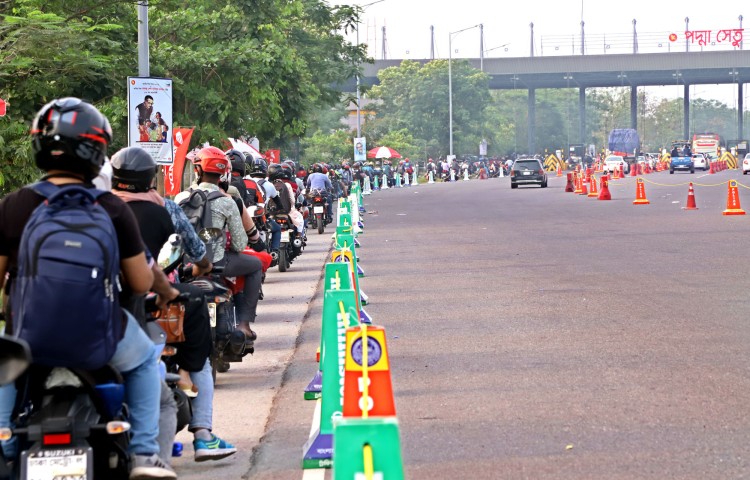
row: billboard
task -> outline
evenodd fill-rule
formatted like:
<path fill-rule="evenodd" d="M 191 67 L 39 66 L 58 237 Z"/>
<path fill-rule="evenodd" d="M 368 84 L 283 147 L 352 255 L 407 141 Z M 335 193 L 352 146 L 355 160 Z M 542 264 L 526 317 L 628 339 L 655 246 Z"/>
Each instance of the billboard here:
<path fill-rule="evenodd" d="M 367 147 L 366 142 L 366 137 L 354 137 L 354 161 L 366 162 Z"/>
<path fill-rule="evenodd" d="M 141 147 L 149 153 L 158 164 L 169 165 L 173 163 L 172 105 L 172 80 L 164 78 L 136 77 L 128 77 L 128 145 Z"/>

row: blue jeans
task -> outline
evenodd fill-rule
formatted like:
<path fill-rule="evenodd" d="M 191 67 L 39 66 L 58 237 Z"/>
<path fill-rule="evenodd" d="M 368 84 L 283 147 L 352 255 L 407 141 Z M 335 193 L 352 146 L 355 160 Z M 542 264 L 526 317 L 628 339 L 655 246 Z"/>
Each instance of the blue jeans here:
<path fill-rule="evenodd" d="M 131 314 L 127 312 L 128 322 L 124 338 L 120 341 L 110 364 L 122 374 L 125 387 L 125 400 L 129 407 L 132 438 L 129 447 L 130 454 L 153 454 L 159 452 L 158 440 L 161 387 L 157 360 L 160 354 L 160 349 L 154 347 L 154 343 L 148 337 Z"/>
<path fill-rule="evenodd" d="M 15 383 L 11 383 L 0 387 L 0 426 L 5 428 L 13 426 L 11 421 L 12 413 L 16 397 L 16 390 Z M 10 440 L 0 442 L 4 455 L 6 459 L 12 459 L 16 457 L 17 453 L 17 439 L 14 435 Z"/>
<path fill-rule="evenodd" d="M 271 246 L 271 250 L 279 250 L 280 246 L 281 236 L 281 228 L 277 222 L 270 218 L 267 219 L 270 228 L 271 234 L 271 240 L 270 244 Z"/>
<path fill-rule="evenodd" d="M 213 409 L 214 387 L 210 362 L 207 358 L 205 364 L 201 371 L 195 372 L 190 372 L 190 376 L 193 383 L 199 390 L 199 395 L 192 399 L 192 418 L 189 426 L 189 430 L 194 432 L 195 430 L 204 429 L 212 430 L 212 417 Z"/>
<path fill-rule="evenodd" d="M 152 454 L 160 452 L 157 441 L 161 390 L 157 362 L 160 351 L 155 346 L 130 313 L 126 312 L 128 321 L 125 335 L 118 345 L 110 364 L 122 374 L 125 387 L 125 400 L 129 407 L 132 438 L 129 447 L 130 452 L 136 454 Z M 0 387 L 0 426 L 9 426 L 16 395 L 15 385 Z M 5 442 L 2 447 L 6 453 L 16 453 L 7 451 Z"/>

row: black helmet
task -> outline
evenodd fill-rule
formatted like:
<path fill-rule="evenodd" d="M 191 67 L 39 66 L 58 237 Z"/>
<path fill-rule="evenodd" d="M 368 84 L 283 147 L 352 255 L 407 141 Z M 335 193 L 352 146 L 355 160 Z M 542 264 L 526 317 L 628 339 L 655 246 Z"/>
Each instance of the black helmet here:
<path fill-rule="evenodd" d="M 245 154 L 235 149 L 231 149 L 225 152 L 225 154 L 230 161 L 232 166 L 232 175 L 237 176 L 244 177 L 246 169 L 246 158 Z"/>
<path fill-rule="evenodd" d="M 291 169 L 288 165 L 274 163 L 269 166 L 267 170 L 269 180 L 273 181 L 279 179 L 290 179 L 291 177 L 289 173 Z"/>
<path fill-rule="evenodd" d="M 319 163 L 315 163 L 312 169 L 313 174 L 314 173 L 321 173 L 323 172 L 323 168 L 321 164 Z"/>
<path fill-rule="evenodd" d="M 36 164 L 42 171 L 59 170 L 82 174 L 87 179 L 91 179 L 98 175 L 107 154 L 107 149 L 112 139 L 112 131 L 109 120 L 92 105 L 74 97 L 67 97 L 48 102 L 37 114 L 31 127 L 32 149 Z"/>
<path fill-rule="evenodd" d="M 152 156 L 140 147 L 128 147 L 120 150 L 113 155 L 111 162 L 113 170 L 112 185 L 113 189 L 137 192 L 146 192 L 151 189 L 153 180 L 155 176 L 157 165 Z"/>
<path fill-rule="evenodd" d="M 250 170 L 249 174 L 254 177 L 266 177 L 268 168 L 266 161 L 260 158 L 256 158 L 249 162 Z"/>

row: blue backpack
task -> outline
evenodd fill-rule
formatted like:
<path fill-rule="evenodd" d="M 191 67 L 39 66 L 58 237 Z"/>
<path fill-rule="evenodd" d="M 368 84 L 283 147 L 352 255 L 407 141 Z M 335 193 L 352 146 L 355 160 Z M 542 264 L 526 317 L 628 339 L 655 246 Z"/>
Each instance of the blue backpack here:
<path fill-rule="evenodd" d="M 110 217 L 97 200 L 105 191 L 90 189 L 78 184 L 59 187 L 49 182 L 40 182 L 29 186 L 46 200 L 33 211 L 24 229 L 19 247 L 17 276 L 12 283 L 11 306 L 15 334 L 30 344 L 34 364 L 89 369 L 100 368 L 109 362 L 122 335 L 123 314 L 119 305 L 119 285 L 120 261 L 117 235 Z"/>

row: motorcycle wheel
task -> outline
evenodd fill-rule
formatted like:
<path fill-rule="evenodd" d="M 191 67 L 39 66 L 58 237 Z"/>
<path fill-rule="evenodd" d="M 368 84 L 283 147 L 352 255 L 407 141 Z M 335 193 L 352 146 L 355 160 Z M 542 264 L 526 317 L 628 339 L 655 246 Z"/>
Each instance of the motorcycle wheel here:
<path fill-rule="evenodd" d="M 323 234 L 325 229 L 325 222 L 324 218 L 321 216 L 316 218 L 317 225 L 317 229 L 319 234 Z"/>
<path fill-rule="evenodd" d="M 283 244 L 279 251 L 279 255 L 278 264 L 279 272 L 286 272 L 289 266 L 288 262 L 288 258 L 287 245 Z"/>

